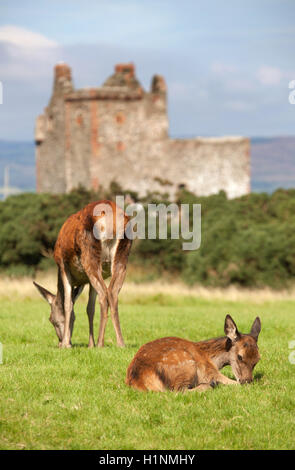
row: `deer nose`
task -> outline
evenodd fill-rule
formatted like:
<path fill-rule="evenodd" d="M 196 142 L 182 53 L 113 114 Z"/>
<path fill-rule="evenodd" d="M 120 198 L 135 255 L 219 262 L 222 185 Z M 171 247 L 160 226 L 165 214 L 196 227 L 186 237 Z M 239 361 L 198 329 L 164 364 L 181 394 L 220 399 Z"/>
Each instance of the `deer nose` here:
<path fill-rule="evenodd" d="M 248 378 L 240 380 L 240 384 L 244 384 L 251 383 L 253 380 L 253 378 Z"/>

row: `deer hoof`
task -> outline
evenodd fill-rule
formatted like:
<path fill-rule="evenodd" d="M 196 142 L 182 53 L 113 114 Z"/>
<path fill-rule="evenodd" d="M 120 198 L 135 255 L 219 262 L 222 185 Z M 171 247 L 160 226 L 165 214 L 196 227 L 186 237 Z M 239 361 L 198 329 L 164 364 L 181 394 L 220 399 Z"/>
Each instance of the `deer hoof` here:
<path fill-rule="evenodd" d="M 59 347 L 63 349 L 70 348 L 72 348 L 72 345 L 67 343 L 59 343 Z"/>
<path fill-rule="evenodd" d="M 213 389 L 217 387 L 218 386 L 218 382 L 217 382 L 213 380 L 210 382 L 210 385 Z"/>

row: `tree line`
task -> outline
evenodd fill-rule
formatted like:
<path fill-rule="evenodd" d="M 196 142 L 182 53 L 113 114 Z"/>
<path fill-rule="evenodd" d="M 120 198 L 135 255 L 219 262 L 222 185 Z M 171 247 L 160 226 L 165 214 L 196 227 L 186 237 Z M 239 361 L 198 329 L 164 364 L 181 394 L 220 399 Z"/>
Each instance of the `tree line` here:
<path fill-rule="evenodd" d="M 130 263 L 148 270 L 152 268 L 159 276 L 166 272 L 179 277 L 189 284 L 199 283 L 210 286 L 227 286 L 231 284 L 260 287 L 267 286 L 281 288 L 293 282 L 295 271 L 295 190 L 286 190 L 280 189 L 271 194 L 263 193 L 252 193 L 239 198 L 229 200 L 224 192 L 206 197 L 201 197 L 191 193 L 184 188 L 177 193 L 176 204 L 201 204 L 202 226 L 202 238 L 199 250 L 183 251 L 182 246 L 183 240 L 166 239 L 135 240 L 130 257 Z M 144 198 L 139 198 L 135 192 L 123 191 L 116 183 L 112 183 L 107 191 L 88 191 L 80 187 L 68 194 L 59 195 L 28 193 L 12 196 L 0 202 L 0 270 L 8 274 L 29 274 L 54 264 L 52 260 L 52 253 L 59 230 L 68 216 L 79 210 L 91 201 L 102 199 L 115 199 L 115 195 L 128 195 L 128 199 L 145 205 L 149 203 L 157 204 L 161 203 L 170 204 L 168 194 L 150 193 Z"/>

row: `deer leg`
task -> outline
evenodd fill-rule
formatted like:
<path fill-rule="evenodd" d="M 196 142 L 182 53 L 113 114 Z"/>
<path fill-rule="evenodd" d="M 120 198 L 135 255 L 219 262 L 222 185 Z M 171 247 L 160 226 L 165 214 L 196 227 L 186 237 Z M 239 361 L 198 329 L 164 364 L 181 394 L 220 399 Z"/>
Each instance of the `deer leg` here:
<path fill-rule="evenodd" d="M 99 334 L 97 343 L 97 347 L 103 347 L 104 343 L 104 337 L 106 325 L 108 318 L 108 290 L 103 278 L 102 274 L 102 270 L 100 260 L 100 253 L 95 251 L 87 251 L 87 249 L 84 253 L 82 252 L 81 260 L 85 272 L 93 289 L 98 295 L 100 306 L 100 321 Z M 94 302 L 91 295 L 90 306 L 93 302 L 93 315 L 91 314 L 92 318 L 94 313 Z M 89 324 L 90 329 L 93 318 L 92 319 Z M 91 313 L 91 305 L 90 308 Z"/>
<path fill-rule="evenodd" d="M 236 381 L 229 378 L 224 375 L 214 366 L 207 364 L 205 368 L 202 372 L 203 372 L 201 382 L 203 383 L 207 383 L 211 386 L 213 387 L 218 384 L 229 385 L 237 385 L 240 383 Z"/>
<path fill-rule="evenodd" d="M 193 388 L 187 389 L 186 391 L 192 392 L 196 391 L 201 392 L 207 391 L 207 390 L 212 388 L 212 385 L 208 383 L 209 384 L 205 383 L 202 383 Z"/>
<path fill-rule="evenodd" d="M 108 300 L 107 295 L 103 294 L 104 295 L 99 296 L 100 310 L 100 323 L 98 339 L 97 343 L 97 347 L 103 347 L 104 345 L 104 340 L 105 330 L 108 318 Z"/>
<path fill-rule="evenodd" d="M 71 315 L 70 320 L 70 339 L 71 339 L 73 331 L 75 319 L 74 306 L 75 303 L 78 298 L 82 292 L 84 287 L 85 286 L 81 286 L 73 288 L 72 289 L 72 300 L 73 306 Z"/>
<path fill-rule="evenodd" d="M 107 288 L 103 280 L 102 275 L 101 278 L 99 282 L 98 283 L 95 279 L 93 284 L 92 284 L 98 294 L 100 306 L 100 320 L 99 333 L 97 343 L 97 347 L 103 347 L 104 345 L 104 340 L 105 330 L 108 318 L 108 299 Z"/>
<path fill-rule="evenodd" d="M 105 330 L 108 318 L 108 291 L 103 279 L 101 272 L 98 269 L 95 275 L 90 272 L 86 272 L 90 281 L 92 287 L 98 295 L 100 306 L 100 323 L 98 340 L 97 345 L 99 347 L 104 347 L 104 338 Z"/>
<path fill-rule="evenodd" d="M 118 243 L 112 265 L 112 277 L 108 289 L 108 296 L 109 304 L 111 312 L 111 317 L 113 325 L 115 330 L 117 343 L 119 347 L 123 347 L 125 346 L 121 330 L 119 318 L 118 305 L 118 296 L 123 284 L 125 278 L 126 272 L 126 267 L 129 253 L 132 241 L 127 239 L 121 239 Z"/>
<path fill-rule="evenodd" d="M 118 296 L 124 281 L 126 272 L 126 266 L 121 266 L 115 269 L 108 289 L 108 296 L 109 304 L 111 312 L 111 317 L 113 325 L 115 330 L 117 343 L 119 347 L 123 347 L 125 346 L 121 330 L 119 318 L 118 305 Z"/>
<path fill-rule="evenodd" d="M 111 313 L 111 317 L 113 325 L 115 330 L 117 343 L 118 346 L 123 347 L 125 346 L 121 330 L 119 317 L 118 306 L 118 295 L 122 286 L 125 277 L 125 273 L 121 273 L 116 279 L 112 287 L 109 285 L 108 293 L 108 297 Z"/>
<path fill-rule="evenodd" d="M 89 323 L 89 340 L 88 347 L 90 348 L 94 346 L 95 346 L 93 330 L 93 320 L 95 312 L 95 305 L 97 293 L 95 289 L 90 284 L 89 287 L 89 297 L 87 307 L 87 312 Z"/>
<path fill-rule="evenodd" d="M 75 319 L 75 315 L 74 310 L 72 310 L 70 320 L 70 343 L 71 345 L 71 340 L 73 332 L 74 325 Z"/>
<path fill-rule="evenodd" d="M 217 376 L 216 377 L 215 381 L 224 385 L 239 385 L 239 382 L 235 380 L 233 380 L 227 377 L 219 372 Z"/>
<path fill-rule="evenodd" d="M 64 313 L 65 317 L 63 338 L 60 347 L 65 348 L 71 348 L 71 331 L 73 327 L 74 320 L 73 307 L 72 288 L 70 280 L 70 275 L 64 271 L 62 274 L 62 279 L 64 290 Z"/>
<path fill-rule="evenodd" d="M 190 389 L 187 389 L 187 391 L 195 391 L 202 392 L 214 387 L 219 383 L 225 385 L 238 385 L 238 382 L 230 379 L 225 376 L 221 374 L 209 383 L 201 383 L 195 387 Z"/>
<path fill-rule="evenodd" d="M 238 382 L 230 379 L 224 375 L 220 373 L 216 366 L 209 362 L 205 364 L 198 364 L 198 374 L 199 384 L 195 387 L 187 390 L 192 391 L 204 391 L 214 387 L 219 384 L 230 385 L 237 385 Z"/>

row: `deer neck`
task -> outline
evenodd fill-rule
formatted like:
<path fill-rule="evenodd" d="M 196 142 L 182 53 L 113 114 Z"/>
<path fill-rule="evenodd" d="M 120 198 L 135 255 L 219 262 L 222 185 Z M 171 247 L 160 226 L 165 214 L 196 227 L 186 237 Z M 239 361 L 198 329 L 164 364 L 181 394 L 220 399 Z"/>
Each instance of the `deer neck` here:
<path fill-rule="evenodd" d="M 197 343 L 199 349 L 203 353 L 205 353 L 218 369 L 222 369 L 225 366 L 230 364 L 230 343 L 227 337 L 221 337 L 219 338 L 215 338 L 204 341 Z"/>
<path fill-rule="evenodd" d="M 57 293 L 56 297 L 56 301 L 58 305 L 60 311 L 64 316 L 64 287 L 61 276 L 60 271 L 58 273 Z"/>

